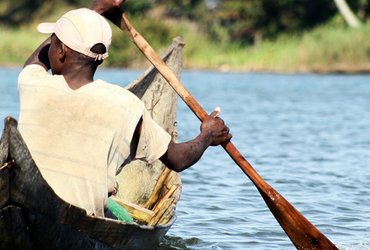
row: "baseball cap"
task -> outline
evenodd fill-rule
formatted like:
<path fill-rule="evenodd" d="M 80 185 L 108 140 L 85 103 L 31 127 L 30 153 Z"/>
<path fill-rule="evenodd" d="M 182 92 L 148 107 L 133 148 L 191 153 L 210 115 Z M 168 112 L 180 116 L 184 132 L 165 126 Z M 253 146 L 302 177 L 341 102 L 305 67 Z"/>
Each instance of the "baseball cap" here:
<path fill-rule="evenodd" d="M 108 49 L 111 43 L 112 37 L 112 31 L 110 26 L 106 19 L 96 12 L 86 8 L 81 8 L 79 9 L 71 10 L 62 16 L 54 23 L 42 23 L 38 25 L 37 29 L 40 33 L 49 34 L 55 33 L 56 36 L 67 46 L 73 50 L 95 59 L 96 60 L 103 60 L 108 57 Z M 91 51 L 91 48 L 98 43 L 102 43 L 106 48 L 106 53 L 102 54 L 98 54 Z"/>

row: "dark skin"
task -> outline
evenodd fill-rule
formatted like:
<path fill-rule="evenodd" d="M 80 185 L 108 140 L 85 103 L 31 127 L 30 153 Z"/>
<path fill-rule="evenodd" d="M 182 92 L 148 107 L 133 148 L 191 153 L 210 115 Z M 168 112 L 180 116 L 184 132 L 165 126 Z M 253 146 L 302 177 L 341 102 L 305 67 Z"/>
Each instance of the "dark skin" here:
<path fill-rule="evenodd" d="M 78 59 L 79 53 L 72 50 L 64 44 L 63 44 L 54 34 L 39 46 L 26 62 L 24 66 L 31 64 L 39 64 L 47 70 L 51 69 L 52 73 L 58 75 L 62 75 L 71 89 L 75 90 L 94 81 L 93 80 L 97 66 L 93 67 L 85 64 L 81 64 Z M 200 129 L 200 134 L 192 140 L 186 142 L 178 143 L 171 141 L 166 152 L 160 159 L 167 167 L 177 172 L 181 172 L 194 164 L 198 161 L 209 146 L 215 146 L 226 143 L 230 140 L 232 136 L 229 132 L 229 128 L 225 125 L 223 120 L 219 118 L 217 112 L 213 112 L 203 120 Z M 96 0 L 92 9 L 102 15 L 114 17 L 115 20 L 119 20 L 122 13 L 120 7 L 123 2 L 122 0 L 115 1 L 111 0 Z M 142 122 L 140 119 L 133 136 L 131 146 L 135 153 L 138 143 L 142 126 Z"/>

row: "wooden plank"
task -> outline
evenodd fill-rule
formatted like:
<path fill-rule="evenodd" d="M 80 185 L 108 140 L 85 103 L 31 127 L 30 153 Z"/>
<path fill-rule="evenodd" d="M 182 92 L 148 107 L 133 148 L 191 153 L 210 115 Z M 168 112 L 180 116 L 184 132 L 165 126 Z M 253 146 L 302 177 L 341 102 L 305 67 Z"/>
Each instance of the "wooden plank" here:
<path fill-rule="evenodd" d="M 9 190 L 9 172 L 8 167 L 4 164 L 0 169 L 0 208 L 4 206 L 9 200 L 10 196 Z"/>
<path fill-rule="evenodd" d="M 135 204 L 128 201 L 126 201 L 115 196 L 112 196 L 110 197 L 120 205 L 124 207 L 131 215 L 134 219 L 144 223 L 144 224 L 148 224 L 148 223 L 152 218 L 154 216 L 154 212 L 148 209 L 146 209 L 140 206 Z"/>

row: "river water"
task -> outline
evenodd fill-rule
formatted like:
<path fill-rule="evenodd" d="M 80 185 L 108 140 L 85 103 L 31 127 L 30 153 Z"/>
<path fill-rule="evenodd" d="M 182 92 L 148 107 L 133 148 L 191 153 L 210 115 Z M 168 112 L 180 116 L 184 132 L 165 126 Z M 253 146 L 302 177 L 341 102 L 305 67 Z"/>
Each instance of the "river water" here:
<path fill-rule="evenodd" d="M 341 249 L 370 249 L 370 75 L 346 75 L 223 73 L 199 71 L 184 71 L 181 80 L 206 111 L 211 112 L 217 105 L 222 108 L 222 117 L 231 129 L 234 144 L 263 178 Z M 203 157 L 196 165 L 182 173 L 183 185 L 183 192 L 177 208 L 177 220 L 161 244 L 160 249 L 295 249 L 269 210 L 253 184 L 229 157 L 220 146 L 206 151 Z M 9 115 L 18 117 L 17 75 L 20 69 L 0 68 L 0 118 Z M 189 140 L 197 135 L 200 123 L 182 101 L 179 101 L 178 116 L 179 141 Z M 123 70 L 105 69 L 98 72 L 98 77 L 123 85 L 138 77 L 141 72 Z"/>

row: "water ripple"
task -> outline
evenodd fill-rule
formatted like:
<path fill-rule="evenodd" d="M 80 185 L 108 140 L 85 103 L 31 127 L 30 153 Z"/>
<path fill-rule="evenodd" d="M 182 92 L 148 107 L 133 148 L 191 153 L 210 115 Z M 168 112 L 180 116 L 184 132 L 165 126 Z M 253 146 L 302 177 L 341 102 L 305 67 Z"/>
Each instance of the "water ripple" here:
<path fill-rule="evenodd" d="M 218 105 L 223 109 L 222 116 L 230 127 L 233 134 L 233 142 L 263 178 L 292 204 L 341 249 L 366 250 L 370 249 L 370 89 L 370 75 L 328 75 L 300 74 L 294 75 L 237 73 L 197 72 L 184 72 L 182 80 L 193 95 L 209 113 Z M 182 173 L 183 183 L 183 193 L 177 208 L 178 219 L 161 244 L 160 249 L 295 249 L 273 216 L 253 184 L 220 147 L 209 149 L 195 166 Z M 2 116 L 9 115 L 18 116 L 18 100 L 16 81 L 19 69 L 0 69 L 1 85 L 0 111 Z M 195 137 L 199 130 L 199 121 L 180 100 L 178 116 L 179 140 L 183 141 Z M 113 82 L 129 81 L 136 78 L 138 72 L 115 70 L 101 70 L 98 77 Z"/>

